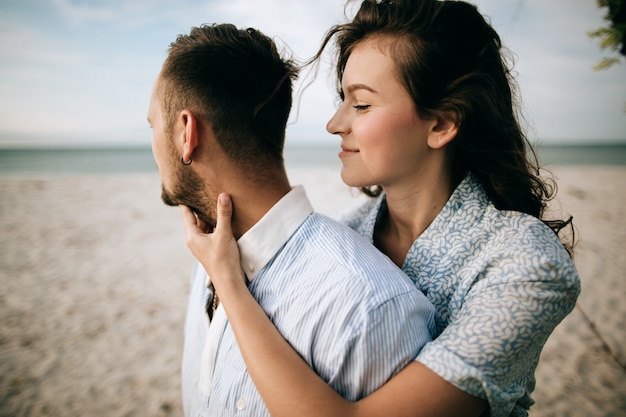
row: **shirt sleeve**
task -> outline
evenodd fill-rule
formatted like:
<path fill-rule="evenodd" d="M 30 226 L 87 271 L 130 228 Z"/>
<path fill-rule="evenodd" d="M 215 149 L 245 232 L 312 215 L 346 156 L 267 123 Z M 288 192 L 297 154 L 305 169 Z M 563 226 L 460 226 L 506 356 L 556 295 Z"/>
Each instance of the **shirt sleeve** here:
<path fill-rule="evenodd" d="M 419 291 L 411 291 L 392 298 L 371 311 L 360 320 L 355 322 L 351 330 L 351 340 L 346 343 L 342 352 L 343 358 L 337 358 L 338 367 L 335 374 L 329 382 L 344 398 L 355 401 L 368 395 L 381 386 L 413 360 L 425 344 L 431 341 L 434 330 L 434 307 Z"/>
<path fill-rule="evenodd" d="M 508 252 L 488 260 L 465 294 L 458 296 L 463 297 L 462 306 L 450 319 L 450 323 L 437 338 L 423 349 L 416 359 L 459 388 L 477 397 L 489 400 L 491 417 L 519 415 L 514 409 L 528 409 L 532 403 L 527 391 L 534 389 L 534 372 L 542 348 L 554 328 L 573 308 L 580 289 L 580 284 L 573 264 L 561 246 L 539 245 L 537 249 L 519 253 L 519 248 L 511 247 Z"/>

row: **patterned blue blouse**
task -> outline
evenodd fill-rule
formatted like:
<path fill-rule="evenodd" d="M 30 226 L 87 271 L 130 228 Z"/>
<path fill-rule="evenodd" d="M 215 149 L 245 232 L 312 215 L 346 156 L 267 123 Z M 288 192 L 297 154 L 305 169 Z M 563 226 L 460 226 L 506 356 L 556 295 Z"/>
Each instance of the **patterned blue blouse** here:
<path fill-rule="evenodd" d="M 488 400 L 492 417 L 527 416 L 529 407 L 535 402 L 529 397 L 535 386 L 534 372 L 543 346 L 554 328 L 573 308 L 580 291 L 580 281 L 573 263 L 554 232 L 533 216 L 511 211 L 501 211 L 495 208 L 480 183 L 472 174 L 468 174 L 455 191 L 439 215 L 410 248 L 403 266 L 405 272 L 436 307 L 437 338 L 425 346 L 416 359 L 459 388 L 475 396 Z M 341 220 L 372 241 L 376 219 L 387 208 L 384 195 L 368 202 L 343 216 Z"/>

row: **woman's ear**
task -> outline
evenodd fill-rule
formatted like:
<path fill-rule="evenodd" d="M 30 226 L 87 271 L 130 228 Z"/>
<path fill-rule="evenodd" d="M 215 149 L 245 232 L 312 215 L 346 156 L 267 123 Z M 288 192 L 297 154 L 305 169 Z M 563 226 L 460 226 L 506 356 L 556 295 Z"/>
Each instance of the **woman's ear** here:
<path fill-rule="evenodd" d="M 194 114 L 189 109 L 185 109 L 180 112 L 178 121 L 183 127 L 181 134 L 182 148 L 183 152 L 182 157 L 184 161 L 191 161 L 193 152 L 198 145 L 198 129 L 197 120 Z"/>
<path fill-rule="evenodd" d="M 453 140 L 456 136 L 458 132 L 458 123 L 452 118 L 439 118 L 429 134 L 428 141 L 428 146 L 434 149 L 438 149 L 442 148 Z"/>

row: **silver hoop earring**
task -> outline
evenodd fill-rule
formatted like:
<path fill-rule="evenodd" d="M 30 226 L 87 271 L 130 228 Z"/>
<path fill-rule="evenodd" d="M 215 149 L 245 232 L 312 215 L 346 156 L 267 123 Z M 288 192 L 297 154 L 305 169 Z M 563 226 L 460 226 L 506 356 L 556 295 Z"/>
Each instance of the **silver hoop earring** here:
<path fill-rule="evenodd" d="M 191 165 L 192 161 L 191 157 L 187 163 L 185 162 L 183 157 L 181 157 L 181 161 L 184 166 L 187 166 Z"/>

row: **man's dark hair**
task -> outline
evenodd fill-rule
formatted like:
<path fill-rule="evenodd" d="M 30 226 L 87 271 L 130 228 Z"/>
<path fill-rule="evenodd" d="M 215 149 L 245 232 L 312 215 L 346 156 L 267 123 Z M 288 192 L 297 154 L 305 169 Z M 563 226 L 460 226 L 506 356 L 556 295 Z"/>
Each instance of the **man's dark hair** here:
<path fill-rule="evenodd" d="M 171 133 L 176 119 L 182 110 L 187 109 L 211 128 L 224 152 L 234 161 L 253 164 L 269 161 L 281 162 L 287 122 L 292 102 L 292 82 L 297 78 L 298 69 L 291 59 L 282 59 L 274 41 L 254 28 L 240 29 L 230 24 L 215 24 L 193 27 L 189 35 L 181 35 L 170 45 L 169 52 L 162 69 L 157 90 L 161 100 L 166 133 Z"/>

